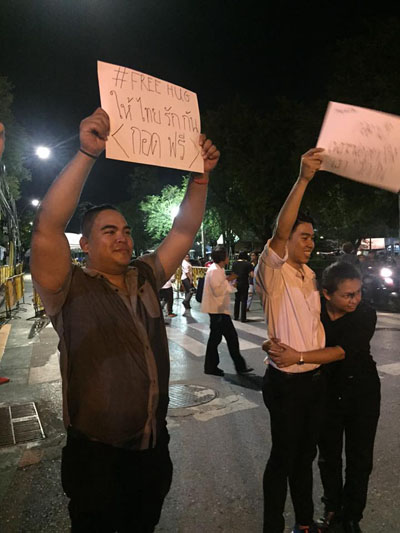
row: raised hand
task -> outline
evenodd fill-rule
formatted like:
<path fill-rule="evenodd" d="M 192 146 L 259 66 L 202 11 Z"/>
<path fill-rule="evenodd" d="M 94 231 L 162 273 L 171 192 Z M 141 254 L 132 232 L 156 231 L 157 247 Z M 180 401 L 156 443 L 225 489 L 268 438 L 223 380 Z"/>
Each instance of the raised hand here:
<path fill-rule="evenodd" d="M 200 138 L 199 143 L 202 148 L 202 156 L 204 160 L 204 173 L 208 173 L 212 171 L 216 166 L 218 162 L 220 155 L 219 151 L 209 138 L 208 140 L 205 135 L 201 134 Z"/>
<path fill-rule="evenodd" d="M 80 125 L 80 143 L 81 149 L 94 157 L 98 157 L 102 153 L 105 148 L 105 143 L 109 134 L 110 127 L 108 114 L 102 108 L 97 108 L 93 114 L 83 120 Z"/>
<path fill-rule="evenodd" d="M 300 173 L 299 177 L 311 181 L 315 174 L 320 168 L 322 161 L 321 153 L 325 150 L 322 148 L 314 148 L 309 150 L 302 156 L 301 160 Z"/>

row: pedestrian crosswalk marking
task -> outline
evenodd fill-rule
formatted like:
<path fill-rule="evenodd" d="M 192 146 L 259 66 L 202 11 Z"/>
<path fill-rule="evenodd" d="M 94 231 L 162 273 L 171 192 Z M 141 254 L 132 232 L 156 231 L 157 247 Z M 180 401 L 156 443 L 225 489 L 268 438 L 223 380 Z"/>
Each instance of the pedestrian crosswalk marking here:
<path fill-rule="evenodd" d="M 240 349 L 244 351 L 245 350 L 260 348 L 260 345 L 246 340 L 239 337 L 239 341 Z M 208 335 L 209 331 L 209 325 L 205 323 L 196 323 L 192 324 L 188 324 L 189 327 L 197 330 L 202 332 L 203 333 Z M 222 342 L 226 344 L 226 342 L 224 338 Z"/>
<path fill-rule="evenodd" d="M 400 375 L 400 363 L 393 363 L 389 364 L 381 365 L 377 366 L 378 371 L 388 374 L 396 376 Z"/>
<path fill-rule="evenodd" d="M 169 340 L 180 346 L 189 352 L 193 355 L 197 357 L 205 356 L 206 347 L 204 342 L 200 342 L 195 339 L 184 333 L 179 329 L 170 326 L 167 330 L 167 335 Z"/>

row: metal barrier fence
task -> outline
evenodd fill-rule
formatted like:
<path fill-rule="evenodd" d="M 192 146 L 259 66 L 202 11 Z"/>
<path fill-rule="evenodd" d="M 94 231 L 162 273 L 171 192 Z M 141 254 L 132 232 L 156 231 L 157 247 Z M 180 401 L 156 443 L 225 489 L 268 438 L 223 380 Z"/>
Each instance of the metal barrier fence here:
<path fill-rule="evenodd" d="M 194 287 L 197 287 L 197 280 L 205 276 L 207 269 L 207 267 L 203 267 L 193 266 L 192 269 L 193 283 Z M 181 282 L 182 270 L 180 266 L 176 271 L 174 276 L 175 278 L 174 288 L 176 292 L 185 292 L 181 288 Z"/>
<path fill-rule="evenodd" d="M 41 300 L 39 295 L 36 290 L 34 286 L 33 287 L 33 296 L 32 300 L 35 312 L 35 316 L 37 317 L 43 313 L 44 311 L 44 307 Z"/>
<path fill-rule="evenodd" d="M 11 317 L 11 312 L 14 307 L 18 307 L 21 299 L 24 300 L 24 282 L 23 273 L 9 277 L 5 283 L 5 295 L 6 315 Z"/>

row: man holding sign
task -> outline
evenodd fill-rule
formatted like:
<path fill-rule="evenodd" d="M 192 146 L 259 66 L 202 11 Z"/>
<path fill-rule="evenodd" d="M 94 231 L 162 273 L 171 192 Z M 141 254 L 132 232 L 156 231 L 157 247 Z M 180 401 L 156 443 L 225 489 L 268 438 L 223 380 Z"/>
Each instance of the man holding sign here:
<path fill-rule="evenodd" d="M 64 231 L 77 206 L 82 189 L 96 160 L 103 151 L 110 131 L 109 118 L 105 111 L 98 109 L 80 124 L 80 150 L 48 190 L 38 213 L 32 238 L 31 269 L 35 285 L 60 339 L 60 356 L 63 385 L 63 403 L 64 419 L 67 429 L 67 444 L 63 450 L 62 467 L 63 488 L 70 499 L 69 509 L 73 531 L 121 531 L 152 532 L 159 520 L 163 501 L 170 487 L 172 471 L 168 448 L 169 435 L 166 426 L 168 399 L 169 361 L 167 338 L 157 292 L 176 270 L 191 245 L 201 223 L 205 206 L 209 173 L 215 168 L 220 154 L 211 141 L 200 135 L 200 150 L 204 165 L 204 172 L 192 176 L 184 199 L 170 232 L 154 253 L 141 257 L 130 266 L 133 244 L 129 226 L 121 213 L 111 206 L 99 206 L 88 211 L 83 217 L 81 247 L 86 254 L 88 268 L 83 269 L 71 264 L 70 250 Z"/>
<path fill-rule="evenodd" d="M 321 148 L 314 148 L 304 154 L 301 161 L 300 174 L 280 211 L 272 239 L 268 241 L 260 257 L 256 281 L 258 291 L 262 298 L 267 321 L 269 338 L 281 344 L 272 347 L 278 353 L 287 345 L 296 349 L 297 357 L 290 366 L 283 367 L 275 360 L 269 360 L 263 383 L 263 397 L 270 414 L 272 441 L 272 449 L 264 474 L 263 482 L 264 494 L 264 533 L 284 533 L 284 511 L 288 480 L 297 522 L 292 532 L 317 533 L 320 529 L 313 523 L 312 474 L 312 464 L 315 457 L 319 422 L 321 418 L 324 383 L 318 363 L 344 358 L 344 351 L 339 347 L 325 348 L 325 334 L 320 318 L 320 296 L 316 285 L 315 274 L 307 265 L 314 247 L 313 221 L 309 216 L 299 213 L 299 208 L 306 189 L 321 164 Z M 262 347 L 267 351 L 271 349 L 271 342 Z"/>

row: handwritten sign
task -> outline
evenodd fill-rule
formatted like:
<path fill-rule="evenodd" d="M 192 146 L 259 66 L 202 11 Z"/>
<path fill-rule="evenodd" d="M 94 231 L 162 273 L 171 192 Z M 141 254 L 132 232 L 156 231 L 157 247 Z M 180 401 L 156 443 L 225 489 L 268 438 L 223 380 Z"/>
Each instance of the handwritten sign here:
<path fill-rule="evenodd" d="M 204 172 L 204 165 L 199 145 L 200 127 L 200 116 L 196 94 L 176 85 L 128 68 L 98 61 L 98 75 L 101 103 L 102 108 L 107 112 L 110 118 L 110 135 L 106 145 L 106 157 L 108 158 L 198 172 Z"/>
<path fill-rule="evenodd" d="M 333 102 L 329 102 L 318 141 L 317 146 L 325 149 L 321 169 L 361 182 L 398 193 L 400 189 L 400 117 L 393 115 L 364 108 Z"/>

